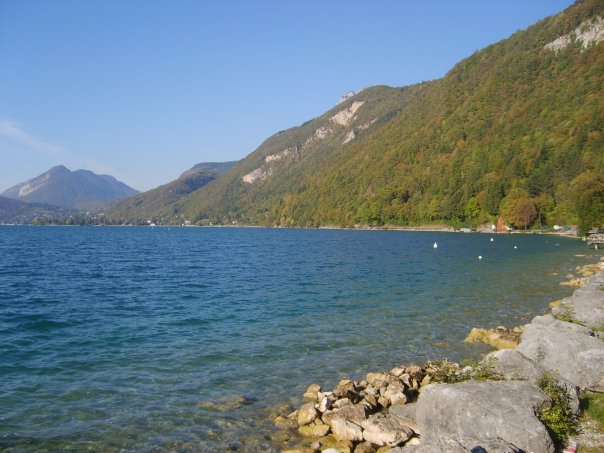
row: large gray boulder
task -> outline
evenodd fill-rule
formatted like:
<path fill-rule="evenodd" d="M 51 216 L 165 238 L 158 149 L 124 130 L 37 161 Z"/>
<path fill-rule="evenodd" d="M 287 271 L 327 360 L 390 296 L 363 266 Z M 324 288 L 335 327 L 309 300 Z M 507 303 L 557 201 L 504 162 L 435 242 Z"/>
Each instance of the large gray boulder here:
<path fill-rule="evenodd" d="M 545 373 L 551 376 L 556 380 L 558 385 L 565 389 L 569 397 L 570 408 L 576 415 L 580 415 L 580 405 L 578 387 L 567 381 L 550 370 L 547 369 L 524 356 L 517 350 L 499 350 L 488 354 L 483 361 L 490 364 L 493 368 L 493 371 L 509 380 L 525 380 L 534 383 Z"/>
<path fill-rule="evenodd" d="M 423 389 L 418 400 L 416 410 L 416 420 L 422 433 L 421 444 L 403 451 L 423 452 L 444 451 L 485 451 L 530 451 L 534 453 L 550 453 L 554 451 L 554 445 L 545 427 L 535 415 L 537 409 L 550 405 L 549 400 L 536 385 L 525 381 L 489 381 L 483 382 L 470 381 L 454 384 L 432 384 Z"/>
<path fill-rule="evenodd" d="M 546 370 L 561 377 L 579 388 L 600 392 L 604 391 L 604 342 L 593 336 L 591 330 L 577 324 L 560 321 L 548 316 L 539 316 L 534 318 L 532 322 L 524 327 L 522 338 L 517 350 L 523 356 L 536 364 L 537 368 Z"/>
<path fill-rule="evenodd" d="M 562 300 L 560 305 L 552 310 L 554 315 L 561 315 L 566 314 L 588 327 L 593 328 L 604 326 L 604 291 L 600 289 L 604 283 L 604 278 L 600 272 L 586 280 L 583 287 L 576 290 L 573 295 Z"/>
<path fill-rule="evenodd" d="M 515 445 L 500 439 L 491 439 L 482 443 L 471 449 L 466 448 L 464 445 L 473 443 L 469 440 L 461 441 L 457 439 L 443 437 L 441 438 L 432 438 L 422 442 L 416 446 L 406 446 L 402 448 L 398 447 L 387 452 L 390 453 L 433 453 L 437 452 L 456 453 L 527 453 Z"/>

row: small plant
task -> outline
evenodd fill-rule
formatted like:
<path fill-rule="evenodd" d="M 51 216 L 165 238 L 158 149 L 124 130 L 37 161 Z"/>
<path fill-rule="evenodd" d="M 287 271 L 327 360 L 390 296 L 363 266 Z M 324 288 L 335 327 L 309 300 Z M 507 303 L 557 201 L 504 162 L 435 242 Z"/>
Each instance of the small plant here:
<path fill-rule="evenodd" d="M 501 380 L 506 379 L 495 371 L 495 358 L 491 358 L 486 361 L 480 364 L 475 368 L 471 378 L 480 381 Z"/>
<path fill-rule="evenodd" d="M 541 422 L 546 426 L 556 445 L 563 446 L 568 438 L 579 433 L 579 421 L 570 408 L 570 399 L 566 389 L 562 387 L 549 375 L 544 373 L 539 378 L 536 383 L 548 397 L 551 403 L 550 407 L 543 408 L 538 411 L 537 415 Z"/>
<path fill-rule="evenodd" d="M 479 381 L 496 380 L 500 380 L 505 379 L 494 371 L 494 359 L 481 363 L 473 359 L 463 359 L 460 364 L 446 360 L 435 362 L 431 362 L 431 366 L 433 370 L 432 378 L 433 382 L 446 383 L 455 383 L 473 380 Z"/>
<path fill-rule="evenodd" d="M 441 361 L 435 361 L 427 363 L 427 368 L 432 376 L 432 382 L 441 383 L 450 383 L 459 382 L 458 380 L 460 367 L 459 364 L 445 359 Z"/>
<path fill-rule="evenodd" d="M 575 315 L 573 307 L 569 305 L 561 304 L 556 312 L 554 316 L 558 320 L 566 322 L 575 323 L 579 323 L 574 317 Z"/>

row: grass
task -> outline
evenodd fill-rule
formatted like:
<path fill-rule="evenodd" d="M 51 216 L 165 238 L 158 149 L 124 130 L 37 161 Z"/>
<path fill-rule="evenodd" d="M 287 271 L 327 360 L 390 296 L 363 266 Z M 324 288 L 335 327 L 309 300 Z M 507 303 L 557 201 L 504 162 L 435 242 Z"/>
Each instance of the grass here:
<path fill-rule="evenodd" d="M 583 413 L 581 419 L 583 427 L 584 425 L 590 432 L 589 437 L 604 436 L 604 394 L 587 392 L 580 395 L 581 406 Z M 601 453 L 604 448 L 603 444 L 597 440 L 589 445 L 581 445 L 581 452 L 588 453 Z M 583 435 L 588 434 L 584 432 Z"/>
<path fill-rule="evenodd" d="M 588 392 L 582 394 L 580 398 L 582 410 L 584 411 L 584 416 L 588 417 L 597 423 L 599 430 L 604 434 L 604 394 Z"/>
<path fill-rule="evenodd" d="M 539 410 L 537 415 L 540 420 L 546 427 L 555 443 L 558 447 L 562 447 L 570 437 L 578 434 L 579 430 L 579 420 L 573 413 L 570 406 L 570 399 L 566 390 L 562 387 L 549 375 L 544 372 L 537 381 L 537 384 L 549 398 L 551 402 L 551 406 Z"/>

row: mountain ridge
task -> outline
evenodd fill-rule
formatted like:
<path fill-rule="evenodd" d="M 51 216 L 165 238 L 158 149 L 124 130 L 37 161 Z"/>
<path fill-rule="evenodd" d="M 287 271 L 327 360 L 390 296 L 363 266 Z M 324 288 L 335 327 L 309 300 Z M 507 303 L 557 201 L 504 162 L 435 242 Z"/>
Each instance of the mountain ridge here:
<path fill-rule="evenodd" d="M 112 202 L 124 197 L 140 193 L 109 175 L 99 175 L 87 170 L 82 169 L 71 171 L 63 165 L 58 165 L 45 172 L 24 182 L 18 184 L 2 192 L 0 196 L 27 202 L 42 203 L 54 206 L 80 209 L 85 208 L 106 206 Z"/>
<path fill-rule="evenodd" d="M 175 180 L 150 190 L 119 201 L 106 214 L 117 223 L 125 222 L 139 224 L 146 224 L 150 217 L 154 217 L 156 210 L 175 202 L 211 182 L 233 167 L 237 162 L 209 162 L 199 163 L 184 172 Z M 116 222 L 116 219 L 124 219 Z"/>
<path fill-rule="evenodd" d="M 370 225 L 413 225 L 439 222 L 455 225 L 475 225 L 501 217 L 517 228 L 557 223 L 580 223 L 583 229 L 604 224 L 604 210 L 597 201 L 604 197 L 603 128 L 604 54 L 600 37 L 586 44 L 575 31 L 604 18 L 604 3 L 600 0 L 580 1 L 561 13 L 543 20 L 477 52 L 457 64 L 441 79 L 404 88 L 372 87 L 357 93 L 321 116 L 299 126 L 273 135 L 232 169 L 204 187 L 154 213 L 163 224 L 178 216 L 201 224 L 239 222 L 271 226 Z M 565 49 L 553 50 L 545 46 L 572 32 L 576 33 Z M 380 118 L 365 131 L 358 127 Z"/>

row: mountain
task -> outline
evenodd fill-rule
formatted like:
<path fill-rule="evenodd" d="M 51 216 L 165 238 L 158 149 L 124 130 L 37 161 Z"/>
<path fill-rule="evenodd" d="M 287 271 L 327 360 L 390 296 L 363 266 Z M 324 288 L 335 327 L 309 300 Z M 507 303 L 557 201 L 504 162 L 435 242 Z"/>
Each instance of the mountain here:
<path fill-rule="evenodd" d="M 209 163 L 199 163 L 183 173 L 178 179 L 154 189 L 120 201 L 108 212 L 108 216 L 118 222 L 122 219 L 144 225 L 149 217 L 153 217 L 158 210 L 175 202 L 185 196 L 201 188 L 234 166 L 237 162 L 230 162 L 218 163 L 213 162 Z"/>
<path fill-rule="evenodd" d="M 50 221 L 64 219 L 73 214 L 75 214 L 75 210 L 68 208 L 62 208 L 39 203 L 29 203 L 0 196 L 0 223 L 5 223 L 28 224 L 38 221 L 42 221 L 47 224 Z"/>
<path fill-rule="evenodd" d="M 154 212 L 164 223 L 179 222 L 184 218 L 199 223 L 240 223 L 289 226 L 414 225 L 432 223 L 471 226 L 501 218 L 519 228 L 555 224 L 580 224 L 582 230 L 604 225 L 604 15 L 604 0 L 584 0 L 461 61 L 441 79 L 402 88 L 371 87 L 346 98 L 332 110 L 300 126 L 276 134 L 219 178 L 186 196 Z"/>
<path fill-rule="evenodd" d="M 78 208 L 88 208 L 104 206 L 119 199 L 139 193 L 125 184 L 108 175 L 99 175 L 87 170 L 81 170 L 71 171 L 62 165 L 54 167 L 37 177 L 12 187 L 0 194 L 2 196 L 22 201 L 40 203 L 63 207 Z"/>
<path fill-rule="evenodd" d="M 303 184 L 308 174 L 319 173 L 325 164 L 354 141 L 393 118 L 429 84 L 421 84 L 412 87 L 396 88 L 377 86 L 363 90 L 351 98 L 346 99 L 327 113 L 298 127 L 279 132 L 267 140 L 254 152 L 208 185 L 172 203 L 158 209 L 152 215 L 163 223 L 179 223 L 183 218 L 195 221 L 224 223 L 236 220 L 248 223 L 259 223 L 263 214 L 255 215 L 249 211 L 262 212 L 270 207 L 274 199 L 285 195 L 293 188 Z M 202 208 L 204 214 L 198 214 Z"/>

